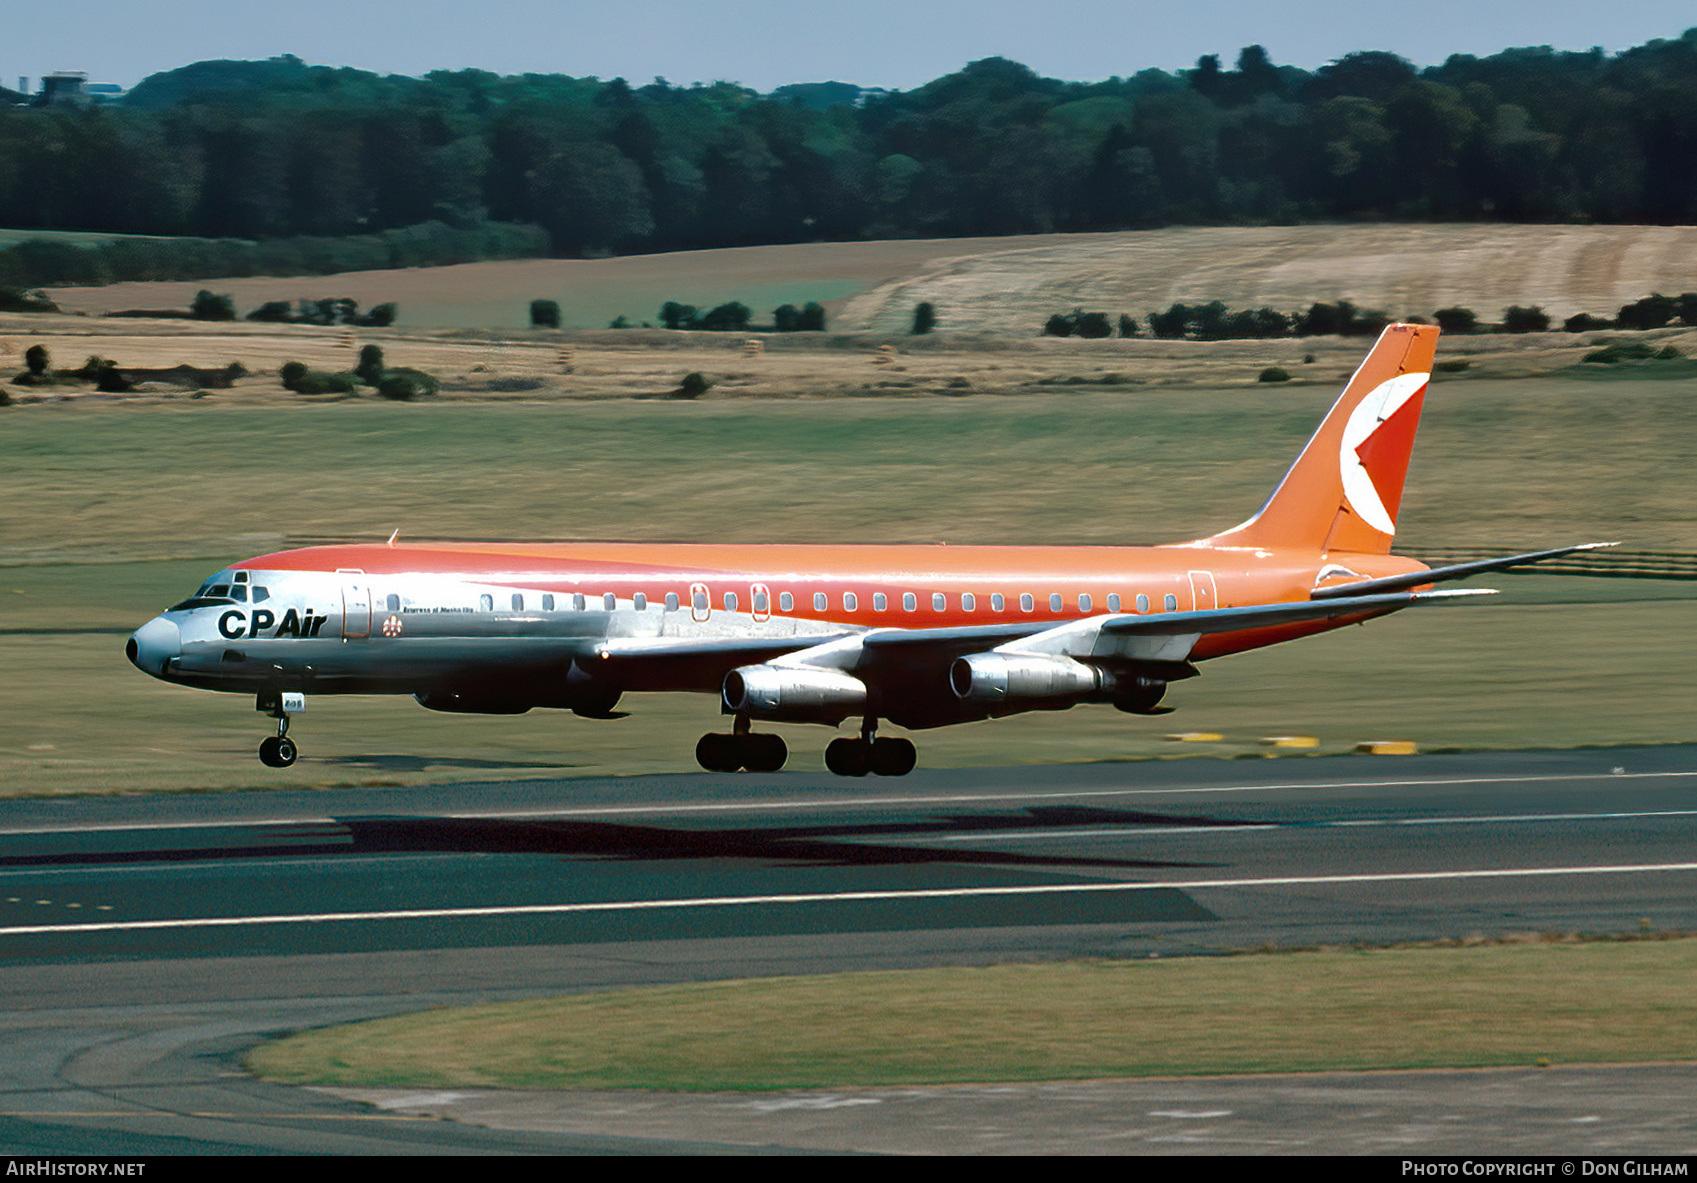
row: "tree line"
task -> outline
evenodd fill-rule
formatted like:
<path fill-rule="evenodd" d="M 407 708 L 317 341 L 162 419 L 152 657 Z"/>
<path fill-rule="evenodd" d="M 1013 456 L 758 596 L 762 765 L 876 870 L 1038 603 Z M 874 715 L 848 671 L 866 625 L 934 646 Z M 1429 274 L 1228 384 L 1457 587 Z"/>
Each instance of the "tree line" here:
<path fill-rule="evenodd" d="M 1375 218 L 1688 223 L 1697 219 L 1697 30 L 1613 54 L 1525 48 L 1483 57 L 1458 55 L 1425 70 L 1387 52 L 1356 52 L 1314 71 L 1274 64 L 1258 45 L 1242 49 L 1230 70 L 1212 55 L 1185 71 L 1144 70 L 1098 82 L 1061 82 L 1000 57 L 981 60 L 908 92 L 865 92 L 854 86 L 788 88 L 767 96 L 729 83 L 691 86 L 464 70 L 410 78 L 306 65 L 289 56 L 264 62 L 205 62 L 148 78 L 117 104 L 76 109 L 0 107 L 0 225 L 228 240 L 370 239 L 426 224 L 464 233 L 496 223 L 541 227 L 537 250 L 572 255 L 850 239 L 1118 229 L 1169 224 Z M 128 278 L 136 268 L 111 261 L 104 270 Z"/>

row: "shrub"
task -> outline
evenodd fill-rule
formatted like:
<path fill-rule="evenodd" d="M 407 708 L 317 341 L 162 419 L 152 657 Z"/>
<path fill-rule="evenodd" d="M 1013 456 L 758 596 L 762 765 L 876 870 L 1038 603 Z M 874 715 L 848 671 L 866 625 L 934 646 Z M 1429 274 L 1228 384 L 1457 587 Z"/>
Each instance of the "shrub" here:
<path fill-rule="evenodd" d="M 1681 306 L 1675 299 L 1656 293 L 1619 308 L 1618 323 L 1622 329 L 1647 330 L 1663 327 L 1680 314 Z"/>
<path fill-rule="evenodd" d="M 936 311 L 933 304 L 929 302 L 922 302 L 915 307 L 910 335 L 924 335 L 930 333 L 937 323 Z"/>
<path fill-rule="evenodd" d="M 46 376 L 50 360 L 50 356 L 46 348 L 38 343 L 28 348 L 25 353 L 25 359 L 28 372 L 38 378 Z"/>
<path fill-rule="evenodd" d="M 1549 318 L 1539 306 L 1526 307 L 1511 306 L 1503 311 L 1502 332 L 1515 333 L 1544 332 L 1549 328 Z"/>
<path fill-rule="evenodd" d="M 404 367 L 384 370 L 377 384 L 377 392 L 384 398 L 401 401 L 409 401 L 416 398 L 435 395 L 439 389 L 439 382 L 434 376 L 419 370 Z"/>
<path fill-rule="evenodd" d="M 798 324 L 798 331 L 812 331 L 823 332 L 826 327 L 826 312 L 822 305 L 815 301 L 809 301 L 802 307 Z"/>
<path fill-rule="evenodd" d="M 290 304 L 285 301 L 271 301 L 265 303 L 247 315 L 246 320 L 253 322 L 276 323 L 290 323 L 293 318 Z"/>
<path fill-rule="evenodd" d="M 697 310 L 694 306 L 668 301 L 660 308 L 659 319 L 668 330 L 695 329 L 697 322 Z"/>
<path fill-rule="evenodd" d="M 531 301 L 529 311 L 531 327 L 557 329 L 561 326 L 560 308 L 556 300 L 540 299 Z"/>
<path fill-rule="evenodd" d="M 354 371 L 364 385 L 377 386 L 385 369 L 382 349 L 376 345 L 366 345 L 361 348 L 358 363 Z"/>
<path fill-rule="evenodd" d="M 1075 334 L 1081 337 L 1091 339 L 1100 339 L 1110 337 L 1113 331 L 1107 314 L 1098 312 L 1077 314 L 1074 330 Z"/>
<path fill-rule="evenodd" d="M 800 311 L 794 304 L 784 304 L 773 311 L 773 323 L 776 331 L 785 333 L 797 331 L 800 320 Z"/>
<path fill-rule="evenodd" d="M 715 331 L 740 331 L 746 329 L 752 315 L 751 310 L 745 305 L 735 300 L 715 307 L 700 318 L 699 328 Z"/>
<path fill-rule="evenodd" d="M 1135 319 L 1125 314 L 1121 314 L 1118 319 L 1118 329 L 1120 338 L 1135 338 L 1138 334 L 1137 323 Z"/>
<path fill-rule="evenodd" d="M 690 372 L 683 377 L 675 393 L 680 397 L 691 399 L 697 398 L 711 388 L 711 383 L 699 372 Z"/>
<path fill-rule="evenodd" d="M 1453 306 L 1437 310 L 1434 315 L 1436 322 L 1442 333 L 1449 335 L 1465 335 L 1474 333 L 1478 322 L 1477 314 L 1473 310 L 1459 306 Z"/>
<path fill-rule="evenodd" d="M 1264 383 L 1272 383 L 1289 381 L 1291 376 L 1285 369 L 1275 366 L 1271 366 L 1262 370 L 1258 377 L 1258 381 Z"/>
<path fill-rule="evenodd" d="M 366 315 L 348 323 L 353 323 L 363 327 L 387 327 L 393 324 L 398 315 L 398 304 L 391 302 L 386 302 L 373 307 Z"/>
<path fill-rule="evenodd" d="M 203 289 L 198 291 L 192 302 L 190 311 L 194 319 L 208 321 L 232 321 L 237 318 L 232 298 L 226 295 L 217 295 L 207 290 Z"/>
<path fill-rule="evenodd" d="M 1045 335 L 1051 335 L 1059 337 L 1068 337 L 1073 334 L 1075 326 L 1074 317 L 1054 314 L 1047 321 L 1043 331 Z"/>
<path fill-rule="evenodd" d="M 1614 327 L 1614 323 L 1605 319 L 1592 316 L 1587 313 L 1580 313 L 1566 319 L 1563 323 L 1564 331 L 1574 333 L 1602 330 Z"/>
<path fill-rule="evenodd" d="M 1656 356 L 1657 352 L 1654 346 L 1641 342 L 1619 341 L 1591 351 L 1582 357 L 1583 362 L 1609 365 L 1646 360 Z"/>
<path fill-rule="evenodd" d="M 301 380 L 306 376 L 309 371 L 306 365 L 297 361 L 291 361 L 286 363 L 281 367 L 279 372 L 283 388 L 293 391 L 297 391 Z"/>

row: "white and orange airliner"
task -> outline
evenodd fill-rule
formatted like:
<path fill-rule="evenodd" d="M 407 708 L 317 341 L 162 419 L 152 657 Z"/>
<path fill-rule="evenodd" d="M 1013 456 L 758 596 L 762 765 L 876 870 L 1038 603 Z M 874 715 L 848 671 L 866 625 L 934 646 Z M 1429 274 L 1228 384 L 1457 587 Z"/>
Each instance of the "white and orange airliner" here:
<path fill-rule="evenodd" d="M 702 736 L 695 756 L 710 771 L 777 771 L 788 757 L 779 735 L 751 730 L 756 722 L 860 723 L 859 736 L 831 741 L 824 762 L 837 775 L 905 775 L 916 763 L 911 741 L 876 734 L 881 719 L 911 730 L 1098 701 L 1135 714 L 1156 714 L 1168 683 L 1197 675 L 1195 663 L 1353 624 L 1391 612 L 1489 592 L 1426 590 L 1436 583 L 1570 553 L 1581 545 L 1434 569 L 1389 553 L 1438 333 L 1427 325 L 1389 326 L 1265 505 L 1243 525 L 1197 541 L 1155 547 L 575 544 L 379 544 L 302 548 L 237 562 L 130 636 L 128 658 L 148 675 L 193 687 L 251 694 L 278 727 L 259 747 L 264 764 L 285 768 L 297 759 L 288 723 L 313 694 L 409 694 L 430 710 L 508 714 L 547 706 L 605 719 L 628 691 L 696 691 L 718 695 L 732 730 Z"/>

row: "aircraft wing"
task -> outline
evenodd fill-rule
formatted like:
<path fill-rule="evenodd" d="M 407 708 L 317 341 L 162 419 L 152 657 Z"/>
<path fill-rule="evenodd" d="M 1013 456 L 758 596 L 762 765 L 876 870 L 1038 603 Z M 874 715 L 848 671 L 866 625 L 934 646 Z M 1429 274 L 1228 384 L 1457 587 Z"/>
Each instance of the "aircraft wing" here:
<path fill-rule="evenodd" d="M 1618 543 L 1588 543 L 1498 558 L 1451 565 L 1408 574 L 1365 580 L 1315 589 L 1311 594 L 1312 600 L 1333 600 L 1376 593 L 1404 590 L 1428 584 L 1463 578 L 1476 574 L 1535 563 L 1583 551 L 1612 547 Z"/>
<path fill-rule="evenodd" d="M 914 629 L 844 630 L 838 633 L 780 637 L 659 638 L 610 638 L 596 643 L 588 662 L 605 666 L 630 686 L 691 684 L 710 685 L 738 666 L 764 663 L 855 670 L 884 659 L 929 663 L 989 649 L 1017 652 L 1164 662 L 1184 661 L 1198 636 L 1353 616 L 1376 616 L 1403 609 L 1495 593 L 1484 588 L 1448 591 L 1396 592 L 1195 611 L 1092 616 L 1065 622 L 1041 621 Z"/>

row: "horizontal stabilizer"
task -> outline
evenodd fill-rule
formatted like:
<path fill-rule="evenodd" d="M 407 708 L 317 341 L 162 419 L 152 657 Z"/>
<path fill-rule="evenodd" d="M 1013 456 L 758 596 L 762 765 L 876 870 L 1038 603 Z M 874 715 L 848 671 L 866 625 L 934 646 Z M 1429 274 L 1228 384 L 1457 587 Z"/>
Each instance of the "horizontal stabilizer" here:
<path fill-rule="evenodd" d="M 1619 544 L 1609 543 L 1588 543 L 1492 559 L 1457 564 L 1399 575 L 1329 586 L 1311 592 L 1312 600 L 1332 600 L 1369 594 L 1404 590 L 1428 584 L 1463 578 L 1476 574 L 1535 563 L 1579 552 L 1612 547 Z"/>

